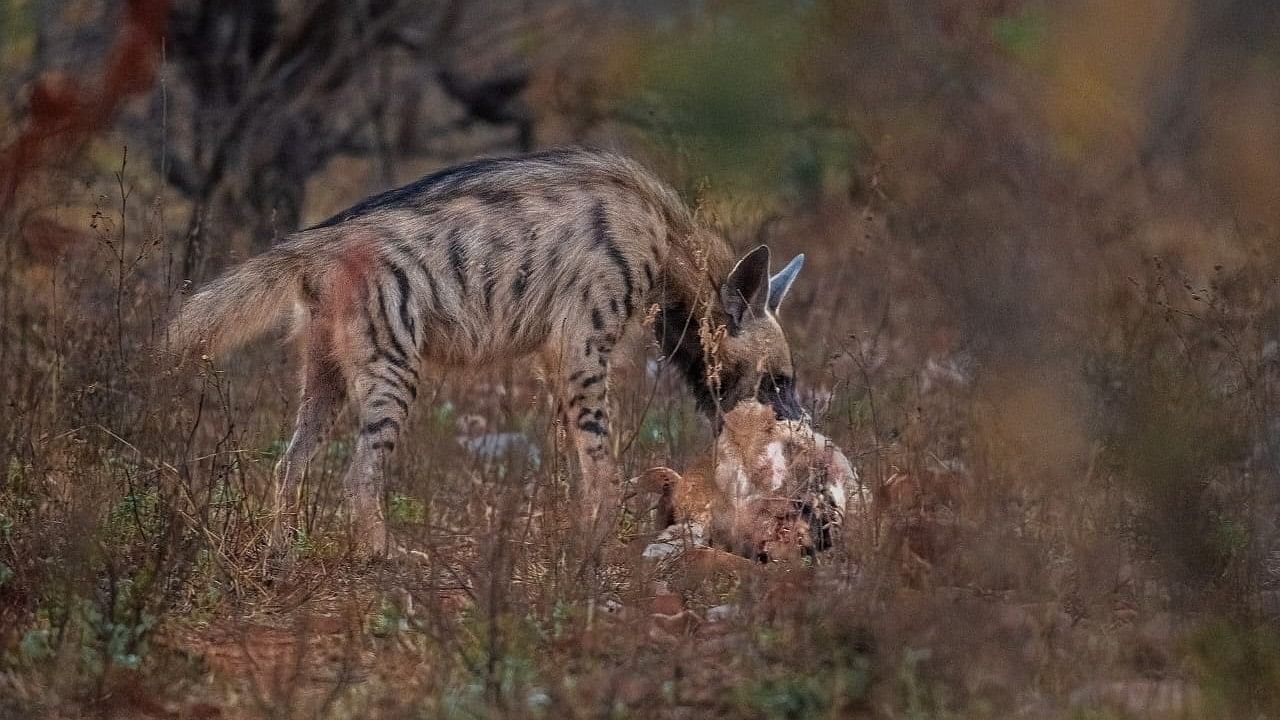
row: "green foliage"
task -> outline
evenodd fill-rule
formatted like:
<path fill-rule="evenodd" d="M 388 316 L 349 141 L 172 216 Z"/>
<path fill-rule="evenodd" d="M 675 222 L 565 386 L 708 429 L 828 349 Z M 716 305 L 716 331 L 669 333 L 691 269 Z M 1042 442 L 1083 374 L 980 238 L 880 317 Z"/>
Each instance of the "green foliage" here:
<path fill-rule="evenodd" d="M 35 3 L 28 0 L 0 0 L 0 67 L 9 67 L 25 59 L 31 52 L 35 43 L 35 25 L 34 21 Z"/>
<path fill-rule="evenodd" d="M 47 628 L 34 628 L 24 632 L 19 648 L 22 659 L 30 663 L 37 663 L 51 658 L 54 653 L 52 645 L 52 631 Z"/>
<path fill-rule="evenodd" d="M 85 602 L 82 611 L 86 632 L 82 648 L 82 661 L 92 674 L 100 675 L 110 664 L 137 670 L 148 650 L 147 640 L 156 620 L 147 612 L 138 613 L 132 618 L 121 608 L 108 613 L 96 604 Z"/>
<path fill-rule="evenodd" d="M 279 460 L 287 450 L 289 443 L 288 439 L 278 439 L 273 441 L 263 449 L 261 453 L 264 458 L 273 461 Z"/>
<path fill-rule="evenodd" d="M 391 522 L 400 524 L 411 523 L 422 523 L 425 519 L 425 503 L 420 499 L 394 492 L 388 499 L 388 518 Z"/>
<path fill-rule="evenodd" d="M 489 618 L 471 611 L 464 618 L 462 631 L 463 645 L 458 648 L 462 664 L 467 670 L 445 689 L 438 701 L 438 715 L 447 718 L 479 718 L 492 716 L 489 711 L 495 705 L 512 708 L 516 717 L 543 717 L 550 698 L 539 685 L 540 674 L 539 651 L 546 639 L 546 633 L 533 618 L 504 614 Z"/>
<path fill-rule="evenodd" d="M 431 416 L 433 429 L 437 431 L 453 431 L 456 415 L 456 409 L 451 401 L 444 401 L 435 405 L 431 410 Z"/>
<path fill-rule="evenodd" d="M 1046 38 L 1048 33 L 1048 13 L 1042 5 L 1033 2 L 1025 4 L 1014 14 L 993 19 L 991 29 L 993 37 L 998 46 L 1027 65 L 1037 66 L 1043 63 Z"/>
<path fill-rule="evenodd" d="M 349 439 L 341 438 L 335 438 L 325 445 L 324 458 L 331 461 L 339 463 L 345 463 L 350 457 L 352 443 Z"/>
<path fill-rule="evenodd" d="M 788 675 L 778 679 L 770 679 L 758 684 L 749 685 L 741 703 L 768 720 L 798 720 L 823 716 L 829 711 L 830 701 L 827 690 L 822 684 L 822 678 L 798 675 Z"/>
<path fill-rule="evenodd" d="M 1161 363 L 1142 369 L 1146 376 L 1132 379 L 1137 390 L 1119 431 L 1112 439 L 1112 448 L 1125 474 L 1130 477 L 1146 502 L 1139 515 L 1139 531 L 1149 542 L 1162 548 L 1161 558 L 1188 581 L 1211 582 L 1221 578 L 1243 554 L 1250 535 L 1246 518 L 1237 516 L 1208 490 L 1217 472 L 1242 454 L 1245 442 L 1238 430 L 1239 426 L 1226 399 L 1211 391 L 1206 382 L 1176 365 Z"/>
<path fill-rule="evenodd" d="M 823 717 L 845 713 L 867 705 L 875 677 L 873 640 L 866 631 L 838 613 L 815 610 L 808 611 L 800 623 L 766 623 L 755 628 L 754 641 L 764 665 L 735 691 L 736 704 L 751 715 L 772 720 Z"/>
<path fill-rule="evenodd" d="M 158 531 L 161 520 L 160 511 L 160 499 L 157 491 L 153 488 L 135 488 L 114 505 L 109 512 L 103 529 L 112 542 L 123 544 L 147 537 L 154 537 Z"/>
<path fill-rule="evenodd" d="M 823 648 L 820 652 L 833 654 L 813 667 L 792 667 L 777 674 L 766 675 L 762 680 L 751 679 L 738 688 L 735 700 L 740 707 L 768 720 L 797 720 L 802 718 L 825 717 L 833 710 L 845 710 L 866 703 L 873 681 L 871 657 L 857 653 L 842 653 L 839 647 Z"/>
<path fill-rule="evenodd" d="M 311 556 L 316 550 L 311 534 L 307 532 L 306 527 L 298 527 L 293 534 L 290 545 L 291 550 L 301 556 Z"/>
<path fill-rule="evenodd" d="M 685 406 L 679 404 L 664 408 L 652 407 L 642 418 L 633 447 L 633 452 L 643 454 L 651 452 L 673 454 L 686 449 L 698 440 L 701 430 L 698 417 Z"/>
<path fill-rule="evenodd" d="M 375 637 L 386 638 L 409 629 L 408 619 L 402 613 L 399 606 L 389 598 L 384 596 L 377 607 L 370 615 L 367 621 L 368 632 Z"/>
<path fill-rule="evenodd" d="M 74 670 L 90 678 L 100 677 L 112 666 L 137 670 L 149 652 L 149 638 L 156 624 L 156 617 L 140 608 L 136 582 L 125 580 L 118 585 L 115 595 L 91 599 L 75 597 L 49 597 L 36 615 L 34 625 L 24 632 L 18 647 L 18 660 L 28 667 L 42 667 L 58 658 L 63 647 L 73 650 L 78 662 Z"/>
<path fill-rule="evenodd" d="M 1280 637 L 1275 628 L 1267 624 L 1249 625 L 1220 620 L 1208 624 L 1199 630 L 1189 644 L 1199 677 L 1206 716 L 1222 718 L 1255 717 L 1271 717 L 1280 711 Z"/>
<path fill-rule="evenodd" d="M 856 136 L 823 110 L 822 99 L 806 94 L 802 80 L 808 68 L 812 39 L 822 32 L 819 14 L 811 4 L 755 0 L 697 13 L 691 21 L 670 26 L 647 39 L 633 87 L 623 102 L 623 114 L 668 149 L 688 156 L 693 166 L 712 179 L 714 186 L 806 197 L 819 193 L 828 174 L 846 172 L 858 147 Z"/>

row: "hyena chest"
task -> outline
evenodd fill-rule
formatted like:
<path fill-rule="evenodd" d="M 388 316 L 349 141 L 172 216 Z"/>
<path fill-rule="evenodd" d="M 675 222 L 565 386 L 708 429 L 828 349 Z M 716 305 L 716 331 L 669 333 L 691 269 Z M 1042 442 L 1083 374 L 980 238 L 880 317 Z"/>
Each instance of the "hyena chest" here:
<path fill-rule="evenodd" d="M 579 218 L 559 218 L 557 222 L 515 222 L 508 218 L 471 219 L 388 247 L 382 259 L 385 271 L 370 300 L 372 321 L 371 344 L 400 345 L 406 355 L 437 364 L 472 365 L 522 357 L 557 342 L 578 353 L 607 352 L 650 296 L 663 251 L 656 231 L 628 238 L 617 230 L 622 221 L 610 215 L 601 202 Z"/>

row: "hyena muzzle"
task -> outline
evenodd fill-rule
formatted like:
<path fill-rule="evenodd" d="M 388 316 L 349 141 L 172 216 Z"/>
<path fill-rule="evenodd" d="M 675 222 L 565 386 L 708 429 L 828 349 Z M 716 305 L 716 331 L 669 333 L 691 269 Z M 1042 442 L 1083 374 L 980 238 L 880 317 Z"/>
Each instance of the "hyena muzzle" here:
<path fill-rule="evenodd" d="M 681 368 L 703 411 L 715 422 L 738 402 L 752 397 L 772 406 L 781 419 L 799 418 L 790 350 L 775 313 L 804 259 L 800 255 L 771 278 L 768 247 L 758 246 L 735 263 L 724 240 L 701 226 L 672 189 L 636 163 L 609 153 L 576 149 L 470 162 L 368 199 L 322 223 L 292 235 L 209 284 L 187 302 L 169 333 L 176 349 L 216 352 L 250 339 L 291 316 L 303 350 L 302 392 L 293 437 L 277 469 L 275 543 L 296 523 L 299 485 L 307 466 L 346 401 L 354 403 L 359 434 L 344 482 L 356 536 L 375 554 L 387 549 L 382 509 L 383 467 L 401 439 L 409 409 L 418 392 L 422 363 L 468 367 L 538 354 L 556 391 L 558 411 L 574 440 L 583 478 L 583 500 L 593 522 L 613 507 L 618 479 L 609 442 L 608 396 L 610 355 L 622 337 L 656 306 L 654 328 L 664 353 Z"/>

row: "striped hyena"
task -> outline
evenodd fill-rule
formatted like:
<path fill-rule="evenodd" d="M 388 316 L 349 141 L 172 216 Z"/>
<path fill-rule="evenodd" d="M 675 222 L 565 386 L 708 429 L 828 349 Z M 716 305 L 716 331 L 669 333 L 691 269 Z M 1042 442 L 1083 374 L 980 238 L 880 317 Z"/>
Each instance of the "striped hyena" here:
<path fill-rule="evenodd" d="M 296 233 L 209 284 L 186 303 L 170 332 L 176 346 L 211 352 L 240 343 L 270 328 L 291 308 L 304 355 L 301 401 L 292 440 L 277 469 L 275 542 L 296 522 L 299 485 L 307 465 L 349 397 L 358 417 L 358 436 L 344 485 L 357 535 L 378 554 L 387 548 L 381 509 L 384 463 L 397 446 L 419 385 L 421 362 L 463 367 L 539 354 L 558 397 L 558 411 L 574 439 L 583 477 L 584 502 L 594 521 L 614 495 L 615 467 L 609 444 L 608 389 L 610 353 L 626 331 L 651 312 L 662 349 L 682 370 L 702 409 L 714 422 L 742 399 L 759 398 L 785 420 L 800 417 L 790 351 L 775 313 L 804 259 L 800 255 L 771 279 L 768 247 L 759 246 L 734 263 L 726 242 L 699 224 L 671 188 L 633 161 L 593 150 L 560 150 L 513 158 L 480 160 L 445 170 L 366 200 L 313 227 Z"/>

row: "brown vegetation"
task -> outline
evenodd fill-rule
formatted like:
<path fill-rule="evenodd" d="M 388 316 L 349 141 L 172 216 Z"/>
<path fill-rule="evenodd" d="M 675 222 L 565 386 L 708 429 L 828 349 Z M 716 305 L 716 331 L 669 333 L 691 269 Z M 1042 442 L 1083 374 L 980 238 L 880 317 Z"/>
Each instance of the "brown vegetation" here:
<path fill-rule="evenodd" d="M 154 82 L 126 85 L 94 132 L 57 145 L 64 156 L 12 193 L 0 268 L 0 717 L 835 717 L 1236 718 L 1280 715 L 1278 441 L 1280 113 L 1273 102 L 1279 11 L 1268 2 L 738 2 L 620 7 L 599 3 L 262 3 L 267 20 L 217 0 L 176 0 Z M 354 562 L 338 495 L 349 444 L 334 439 L 315 459 L 288 574 L 262 571 L 273 471 L 292 419 L 297 370 L 264 346 L 176 372 L 165 359 L 163 330 L 187 288 L 281 232 L 322 218 L 366 194 L 466 156 L 571 141 L 622 147 L 666 176 L 741 248 L 766 240 L 781 258 L 803 250 L 809 258 L 782 311 L 802 392 L 817 429 L 844 451 L 873 494 L 867 527 L 807 561 L 755 563 L 711 550 L 657 563 L 641 555 L 660 528 L 653 497 L 634 492 L 598 562 L 578 545 L 569 487 L 575 471 L 534 368 L 523 365 L 425 381 L 386 499 L 390 526 L 414 554 L 376 566 Z M 92 87 L 134 4 L 18 2 L 2 10 L 5 146 L 35 126 L 59 88 Z M 615 388 L 617 453 L 628 477 L 655 466 L 693 469 L 715 440 L 655 350 L 640 338 Z M 25 252 L 20 238 L 45 238 L 62 252 Z M 315 23 L 341 4 L 334 26 Z M 240 69 L 219 77 L 219 57 Z"/>

